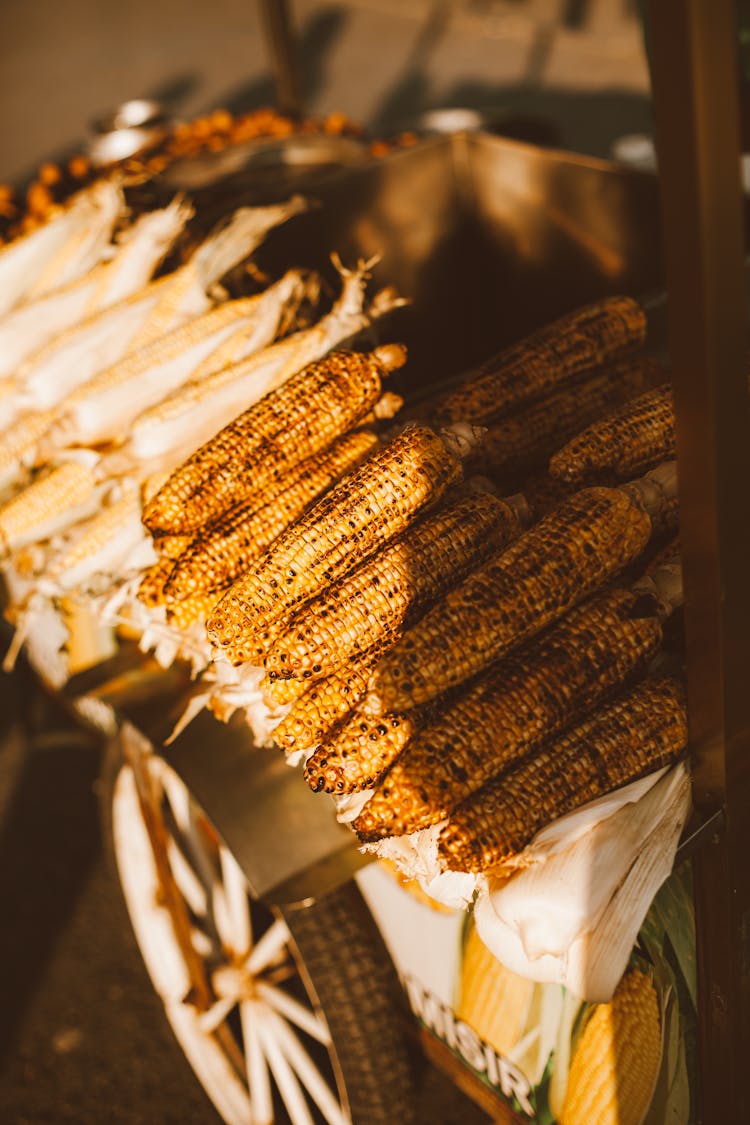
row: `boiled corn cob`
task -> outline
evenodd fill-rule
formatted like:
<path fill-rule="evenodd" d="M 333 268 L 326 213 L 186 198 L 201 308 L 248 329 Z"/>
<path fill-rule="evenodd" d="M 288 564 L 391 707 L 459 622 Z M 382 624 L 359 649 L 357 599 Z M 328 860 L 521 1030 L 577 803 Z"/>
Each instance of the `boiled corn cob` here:
<path fill-rule="evenodd" d="M 380 653 L 376 650 L 354 661 L 325 679 L 313 682 L 304 693 L 298 698 L 289 712 L 273 731 L 273 738 L 276 744 L 287 751 L 307 750 L 322 743 L 365 695 L 370 675 Z"/>
<path fill-rule="evenodd" d="M 166 598 L 178 600 L 204 590 L 230 585 L 267 549 L 276 537 L 297 519 L 307 507 L 338 479 L 355 467 L 378 445 L 378 438 L 369 431 L 355 431 L 339 439 L 326 451 L 295 466 L 282 478 L 267 485 L 260 504 L 257 499 L 231 509 L 194 538 L 178 558 L 165 588 Z"/>
<path fill-rule="evenodd" d="M 655 986 L 651 976 L 640 969 L 634 968 L 625 973 L 610 1003 L 596 1005 L 579 1035 L 568 1076 L 566 1095 L 560 1118 L 561 1125 L 641 1125 L 651 1103 L 662 1060 L 661 1012 Z"/>
<path fill-rule="evenodd" d="M 102 180 L 76 195 L 65 209 L 57 212 L 43 226 L 0 249 L 0 316 L 23 300 L 32 299 L 73 280 L 84 273 L 102 257 L 110 241 L 111 233 L 125 203 L 119 185 L 112 181 Z"/>
<path fill-rule="evenodd" d="M 447 487 L 461 476 L 461 462 L 447 450 L 440 438 L 426 427 L 410 425 L 324 496 L 288 530 L 282 534 L 260 560 L 226 595 L 207 624 L 212 641 L 225 646 L 248 634 L 252 638 L 258 657 L 265 655 L 273 636 L 296 608 L 356 566 L 409 526 L 425 508 L 437 502 Z"/>
<path fill-rule="evenodd" d="M 673 677 L 646 680 L 595 713 L 593 717 L 571 729 L 520 764 L 498 776 L 456 808 L 438 838 L 439 857 L 446 868 L 475 872 L 499 867 L 521 851 L 544 825 L 597 797 L 673 762 L 687 746 L 687 718 L 685 692 L 682 683 Z"/>
<path fill-rule="evenodd" d="M 212 374 L 197 372 L 189 384 L 172 393 L 137 419 L 130 434 L 129 449 L 137 461 L 185 450 L 175 464 L 209 440 L 221 429 L 271 391 L 339 345 L 371 321 L 375 315 L 372 309 L 364 310 L 366 270 L 364 266 L 354 272 L 344 271 L 344 282 L 341 294 L 332 310 L 312 327 L 300 330 L 253 354 L 248 358 L 224 368 L 214 368 Z M 365 421 L 366 415 L 359 419 L 360 425 Z"/>
<path fill-rule="evenodd" d="M 58 466 L 29 485 L 0 508 L 0 544 L 6 552 L 43 539 L 90 513 L 96 494 L 96 484 L 90 466 L 74 461 Z"/>
<path fill-rule="evenodd" d="M 540 398 L 552 390 L 576 381 L 585 373 L 642 344 L 645 338 L 646 316 L 640 305 L 629 297 L 612 297 L 602 299 L 568 314 L 500 353 L 487 362 L 458 389 L 442 401 L 435 416 L 438 422 L 461 421 L 485 423 L 522 404 Z"/>
<path fill-rule="evenodd" d="M 362 839 L 369 841 L 420 830 L 446 817 L 453 808 L 497 774 L 520 760 L 531 748 L 558 731 L 644 669 L 661 645 L 661 603 L 626 589 L 615 589 L 595 596 L 515 654 L 509 655 L 415 734 L 363 810 L 354 827 Z"/>
<path fill-rule="evenodd" d="M 403 631 L 405 622 L 490 556 L 501 550 L 521 530 L 515 511 L 495 496 L 481 493 L 459 498 L 425 518 L 323 594 L 306 604 L 274 643 L 264 662 L 268 678 L 304 678 L 328 675 L 345 662 L 379 643 L 392 643 Z"/>
<path fill-rule="evenodd" d="M 60 410 L 60 418 L 53 435 L 59 443 L 91 443 L 117 437 L 136 416 L 189 378 L 197 365 L 219 346 L 254 309 L 255 299 L 251 297 L 225 302 L 130 353 L 114 365 L 99 372 L 69 394 Z"/>
<path fill-rule="evenodd" d="M 122 236 L 112 257 L 96 265 L 84 275 L 44 296 L 25 303 L 0 319 L 0 373 L 13 373 L 26 356 L 50 339 L 80 321 L 142 289 L 147 283 L 152 273 L 192 214 L 192 207 L 178 199 L 167 207 L 144 214 Z"/>
<path fill-rule="evenodd" d="M 405 350 L 391 345 L 367 354 L 337 352 L 310 366 L 267 395 L 200 448 L 174 473 L 144 509 L 144 522 L 153 531 L 179 535 L 199 529 L 233 504 L 254 493 L 260 494 L 265 485 L 279 478 L 295 465 L 326 448 L 337 437 L 354 427 L 371 409 L 381 393 L 381 379 L 405 361 Z"/>
<path fill-rule="evenodd" d="M 507 968 L 493 955 L 481 939 L 474 925 L 470 924 L 461 962 L 461 983 L 460 998 L 456 1008 L 456 1017 L 466 1022 L 479 1034 L 483 1041 L 492 1045 L 499 1054 L 507 1056 L 522 1038 L 537 1014 L 533 1010 L 532 1003 L 535 991 L 539 989 L 539 984 L 518 975 Z"/>
<path fill-rule="evenodd" d="M 24 468 L 31 466 L 36 459 L 39 442 L 55 420 L 56 413 L 53 409 L 45 411 L 27 411 L 15 420 L 0 436 L 0 489 L 11 483 L 22 473 Z"/>
<path fill-rule="evenodd" d="M 674 456 L 676 445 L 675 421 L 672 390 L 670 384 L 665 384 L 639 396 L 602 419 L 590 425 L 560 449 L 550 460 L 550 474 L 565 481 L 581 483 L 606 473 L 625 480 L 662 460 Z"/>
<path fill-rule="evenodd" d="M 45 571 L 45 579 L 65 589 L 72 589 L 85 578 L 100 570 L 110 571 L 130 545 L 134 545 L 143 534 L 140 518 L 140 500 L 136 490 L 132 488 L 116 501 L 106 506 L 83 525 L 67 546 L 54 557 Z"/>
<path fill-rule="evenodd" d="M 540 466 L 565 442 L 583 428 L 654 385 L 659 375 L 664 379 L 666 373 L 658 362 L 648 357 L 636 357 L 611 366 L 584 379 L 579 383 L 550 395 L 489 426 L 470 465 L 479 472 L 508 475 L 521 473 Z"/>
<path fill-rule="evenodd" d="M 488 666 L 492 661 L 557 619 L 639 554 L 649 541 L 652 521 L 637 498 L 620 489 L 590 488 L 576 493 L 531 529 L 525 532 L 500 556 L 474 572 L 432 609 L 385 655 L 373 678 L 373 699 L 384 711 L 398 711 L 427 702 Z"/>

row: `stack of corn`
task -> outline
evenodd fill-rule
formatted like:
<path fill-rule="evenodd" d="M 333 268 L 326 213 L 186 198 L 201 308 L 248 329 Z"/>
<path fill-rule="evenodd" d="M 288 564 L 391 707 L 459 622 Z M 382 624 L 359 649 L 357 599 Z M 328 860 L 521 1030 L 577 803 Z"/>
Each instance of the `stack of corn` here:
<path fill-rule="evenodd" d="M 299 198 L 268 208 L 243 209 L 216 230 L 185 265 L 153 282 L 148 280 L 192 212 L 179 200 L 163 211 L 144 214 L 121 238 L 111 259 L 99 265 L 123 200 L 117 184 L 97 184 L 48 223 L 0 251 L 0 270 L 8 312 L 0 320 L 0 340 L 12 374 L 2 379 L 3 425 L 0 436 L 0 549 L 11 586 L 11 613 L 25 636 L 43 611 L 67 598 L 86 602 L 94 612 L 116 620 L 143 575 L 159 558 L 140 522 L 142 495 L 156 471 L 173 466 L 237 413 L 237 404 L 251 402 L 400 302 L 387 290 L 365 309 L 366 264 L 343 274 L 342 294 L 329 313 L 310 328 L 299 327 L 300 309 L 318 298 L 318 277 L 293 269 L 260 294 L 229 300 L 213 287 L 226 270 L 253 249 L 273 225 L 288 219 L 305 205 Z M 282 527 L 376 442 L 372 433 L 351 434 L 323 460 L 301 466 L 295 478 L 242 505 L 238 496 L 227 507 L 243 511 L 233 534 L 248 542 L 272 538 L 269 515 Z M 210 653 L 201 621 L 209 607 L 205 593 L 186 602 L 178 589 L 168 624 L 199 634 L 202 665 Z M 389 394 L 377 408 L 385 417 L 401 402 Z M 175 537 L 161 536 L 158 553 L 176 552 Z M 222 528 L 212 530 L 221 542 Z"/>
<path fill-rule="evenodd" d="M 365 843 L 438 826 L 443 865 L 457 870 L 486 870 L 518 853 L 547 820 L 677 758 L 685 746 L 684 694 L 678 677 L 642 680 L 663 642 L 662 622 L 682 599 L 679 586 L 665 597 L 624 583 L 606 593 L 596 593 L 642 556 L 654 537 L 675 526 L 676 490 L 673 466 L 662 466 L 633 481 L 628 478 L 673 452 L 673 435 L 653 425 L 654 437 L 620 441 L 620 468 L 604 467 L 598 479 L 627 479 L 628 484 L 580 487 L 523 533 L 516 511 L 490 495 L 441 501 L 432 515 L 420 516 L 421 499 L 404 501 L 388 474 L 402 472 L 407 446 L 391 457 L 398 438 L 291 528 L 227 594 L 209 618 L 209 633 L 230 662 L 264 668 L 266 697 L 290 709 L 272 733 L 284 750 L 307 757 L 305 775 L 312 789 L 346 797 L 366 791 L 353 825 Z M 626 299 L 614 299 L 580 311 L 507 352 L 440 403 L 434 415 L 441 422 L 495 423 L 468 452 L 468 465 L 477 465 L 504 432 L 504 467 L 538 467 L 555 447 L 546 411 L 561 417 L 563 440 L 609 405 L 626 402 L 621 431 L 640 415 L 664 414 L 663 370 L 649 358 L 621 359 L 622 353 L 642 342 L 645 321 L 639 305 Z M 400 508 L 400 525 L 380 538 L 377 515 L 385 489 Z M 580 775 L 557 777 L 544 771 L 556 757 L 584 762 Z M 632 755 L 623 754 L 635 715 L 647 733 Z M 501 827 L 501 798 L 525 828 L 521 836 Z M 535 818 L 520 801 L 537 790 L 547 795 L 546 809 Z M 498 841 L 485 841 L 485 821 L 498 825 Z M 491 537 L 481 523 L 503 511 Z M 508 447 L 513 432 L 522 437 L 514 455 Z M 578 731 L 576 725 L 585 713 L 594 725 Z M 449 560 L 448 539 L 461 561 Z M 536 423 L 529 437 L 523 415 Z"/>

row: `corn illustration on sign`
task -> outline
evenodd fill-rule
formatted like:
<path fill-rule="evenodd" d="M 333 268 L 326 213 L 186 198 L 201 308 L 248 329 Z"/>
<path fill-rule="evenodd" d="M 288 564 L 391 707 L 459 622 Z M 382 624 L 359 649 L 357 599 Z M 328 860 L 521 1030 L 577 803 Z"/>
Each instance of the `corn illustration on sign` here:
<path fill-rule="evenodd" d="M 521 1120 L 546 1125 L 684 1125 L 693 1123 L 695 988 L 695 946 L 689 866 L 680 867 L 661 887 L 644 922 L 626 969 L 609 1003 L 585 1003 L 561 986 L 530 981 L 505 968 L 481 942 L 470 911 L 435 909 L 423 893 L 413 893 L 383 865 L 371 865 L 357 877 L 398 967 L 409 1008 L 420 1027 L 438 1040 Z"/>

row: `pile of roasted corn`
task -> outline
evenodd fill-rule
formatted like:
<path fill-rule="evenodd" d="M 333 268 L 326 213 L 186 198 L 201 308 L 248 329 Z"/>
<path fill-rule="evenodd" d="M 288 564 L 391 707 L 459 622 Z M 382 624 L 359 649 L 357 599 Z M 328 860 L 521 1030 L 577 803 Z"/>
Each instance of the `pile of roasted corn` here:
<path fill-rule="evenodd" d="M 410 421 L 390 421 L 402 403 L 386 386 L 389 373 L 406 362 L 406 349 L 393 343 L 366 352 L 335 349 L 398 300 L 387 292 L 365 307 L 366 267 L 342 272 L 342 292 L 333 309 L 310 328 L 298 328 L 299 309 L 317 298 L 316 280 L 293 269 L 260 294 L 227 300 L 214 284 L 274 226 L 302 210 L 304 201 L 239 211 L 175 271 L 148 281 L 190 212 L 184 201 L 138 219 L 112 253 L 111 232 L 123 218 L 118 184 L 105 181 L 83 193 L 44 226 L 0 251 L 1 335 L 13 357 L 2 374 L 6 424 L 0 436 L 0 470 L 8 496 L 0 508 L 0 543 L 11 565 L 19 621 L 78 593 L 112 621 L 127 622 L 168 660 L 187 655 L 206 681 L 205 702 L 222 716 L 242 705 L 255 729 L 304 763 L 309 786 L 345 799 L 355 830 L 366 844 L 430 829 L 442 864 L 452 871 L 501 869 L 552 818 L 675 760 L 686 745 L 685 698 L 678 661 L 664 662 L 664 624 L 681 599 L 675 535 L 674 426 L 667 373 L 638 351 L 645 341 L 645 315 L 635 300 L 614 296 L 576 311 L 496 356 Z"/>

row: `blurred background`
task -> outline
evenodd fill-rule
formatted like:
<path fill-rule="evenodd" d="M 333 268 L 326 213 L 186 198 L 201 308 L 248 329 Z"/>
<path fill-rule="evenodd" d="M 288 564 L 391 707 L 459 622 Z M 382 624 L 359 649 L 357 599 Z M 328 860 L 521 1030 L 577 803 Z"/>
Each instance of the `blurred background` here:
<path fill-rule="evenodd" d="M 407 127 L 427 109 L 452 105 L 479 108 L 497 119 L 518 114 L 539 116 L 557 125 L 561 146 L 605 156 L 618 136 L 650 130 L 648 70 L 636 0 L 292 0 L 289 6 L 296 37 L 304 107 L 311 115 L 342 111 L 377 135 Z M 43 159 L 57 159 L 83 147 L 94 119 L 125 100 L 137 97 L 158 98 L 176 117 L 191 117 L 221 106 L 238 113 L 274 101 L 274 89 L 259 4 L 253 0 L 178 0 L 65 0 L 2 0 L 3 34 L 0 44 L 0 178 L 14 182 L 26 180 Z"/>
<path fill-rule="evenodd" d="M 97 813 L 102 747 L 45 698 L 22 670 L 13 678 L 0 672 L 0 956 L 3 1001 L 0 1016 L 0 1120 L 8 1125 L 203 1122 L 218 1121 L 171 1036 L 132 937 Z M 651 132 L 648 71 L 637 4 L 623 0 L 291 0 L 304 111 L 319 116 L 341 111 L 376 135 L 388 136 L 410 127 L 430 108 L 456 106 L 479 109 L 501 130 L 529 121 L 562 147 L 606 157 L 619 137 Z M 251 0 L 122 0 L 0 0 L 4 31 L 0 41 L 0 179 L 22 186 L 44 160 L 58 161 L 86 147 L 95 120 L 128 98 L 156 98 L 178 120 L 223 107 L 238 113 L 275 101 L 273 77 L 259 5 Z M 436 1125 L 485 1120 L 447 1081 L 433 1072 L 425 1081 L 424 1120 Z"/>

